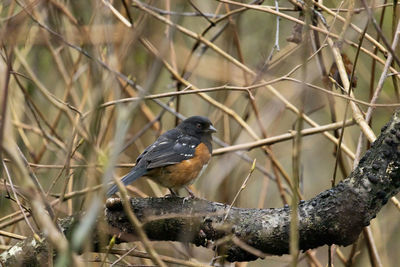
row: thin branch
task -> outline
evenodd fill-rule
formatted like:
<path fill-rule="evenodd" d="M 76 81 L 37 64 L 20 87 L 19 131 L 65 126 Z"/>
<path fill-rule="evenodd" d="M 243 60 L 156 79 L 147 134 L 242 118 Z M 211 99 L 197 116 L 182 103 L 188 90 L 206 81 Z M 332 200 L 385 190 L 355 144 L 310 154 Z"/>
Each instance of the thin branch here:
<path fill-rule="evenodd" d="M 213 151 L 213 155 L 218 155 L 239 150 L 250 150 L 261 146 L 274 144 L 276 143 L 293 139 L 296 135 L 298 131 L 292 131 L 289 133 L 283 134 L 267 138 L 252 142 L 235 145 L 230 146 L 223 148 L 216 149 Z M 313 128 L 303 130 L 299 133 L 303 136 L 319 133 L 336 129 L 341 128 L 344 122 L 340 122 L 333 123 L 322 126 L 318 126 Z M 346 126 L 352 125 L 356 122 L 353 120 L 346 120 L 345 123 Z"/>

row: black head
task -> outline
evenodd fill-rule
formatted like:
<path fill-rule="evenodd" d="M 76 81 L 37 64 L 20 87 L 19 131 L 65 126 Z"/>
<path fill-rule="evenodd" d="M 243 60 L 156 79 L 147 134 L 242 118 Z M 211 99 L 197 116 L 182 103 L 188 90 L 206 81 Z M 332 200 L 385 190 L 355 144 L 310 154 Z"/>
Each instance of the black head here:
<path fill-rule="evenodd" d="M 208 118 L 201 116 L 193 116 L 186 119 L 179 124 L 177 128 L 181 129 L 182 130 L 187 134 L 195 136 L 201 136 L 205 134 L 210 135 L 216 132 L 217 131 L 213 126 L 211 122 Z"/>

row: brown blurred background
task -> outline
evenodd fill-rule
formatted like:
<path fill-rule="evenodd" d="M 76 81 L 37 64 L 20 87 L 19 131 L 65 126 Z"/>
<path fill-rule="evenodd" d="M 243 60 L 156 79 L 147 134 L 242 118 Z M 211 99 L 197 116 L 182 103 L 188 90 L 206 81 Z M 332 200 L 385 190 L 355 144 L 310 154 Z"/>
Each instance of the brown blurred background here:
<path fill-rule="evenodd" d="M 154 1 L 6 1 L 0 2 L 1 78 L 1 102 L 7 113 L 2 113 L 4 143 L 21 150 L 51 201 L 56 197 L 100 184 L 106 179 L 126 174 L 137 156 L 162 133 L 176 125 L 177 117 L 171 110 L 184 116 L 201 115 L 209 117 L 219 132 L 214 136 L 228 145 L 242 144 L 287 133 L 295 129 L 312 127 L 300 114 L 305 115 L 320 126 L 352 118 L 353 112 L 346 98 L 348 94 L 339 88 L 341 82 L 331 67 L 334 62 L 332 41 L 340 52 L 350 76 L 360 43 L 361 49 L 355 66 L 356 88 L 352 88 L 359 109 L 365 113 L 383 70 L 387 51 L 375 27 L 369 22 L 364 39 L 359 42 L 369 16 L 360 1 L 323 1 L 323 6 L 311 5 L 315 12 L 298 10 L 294 1 L 278 1 L 280 18 L 278 28 L 274 1 L 257 1 L 262 5 L 243 6 L 222 1 L 180 1 L 176 0 Z M 354 159 L 345 152 L 336 157 L 336 145 L 321 133 L 300 137 L 299 157 L 294 157 L 295 143 L 292 139 L 277 142 L 266 147 L 214 155 L 206 172 L 192 187 L 197 196 L 210 200 L 230 204 L 250 170 L 252 160 L 257 158 L 257 167 L 234 206 L 246 208 L 270 208 L 283 206 L 285 201 L 290 202 L 292 190 L 285 179 L 293 180 L 296 175 L 300 177 L 299 190 L 305 200 L 331 187 L 337 159 L 336 183 L 348 175 L 353 167 Z M 400 248 L 399 211 L 390 201 L 371 224 L 375 244 L 383 266 L 396 266 Z M 390 45 L 399 19 L 399 7 L 393 7 L 393 1 L 367 1 L 370 9 Z M 211 250 L 178 243 L 160 242 L 154 244 L 161 254 L 209 264 L 214 255 Z M 3 192 L 0 201 L 0 225 L 2 230 L 25 236 L 32 235 L 25 221 L 12 221 L 12 214 L 19 211 L 19 206 Z M 94 191 L 73 197 L 54 207 L 59 218 L 91 208 L 92 200 L 104 199 L 102 191 Z M 398 75 L 386 76 L 377 104 L 399 104 Z M 168 191 L 146 179 L 141 179 L 128 187 L 133 197 L 164 196 Z M 395 109 L 394 105 L 377 107 L 372 114 L 371 127 L 377 136 Z M 361 128 L 354 123 L 345 127 L 342 143 L 350 152 L 356 153 Z M 143 96 L 216 87 L 216 91 L 154 98 L 169 107 L 167 112 L 152 99 L 139 99 Z M 362 234 L 357 244 L 353 266 L 369 266 L 370 262 L 365 241 Z M 287 266 L 290 261 L 290 255 L 236 265 L 241 266 Z M 333 260 L 336 266 L 345 266 L 341 257 L 347 259 L 353 246 L 334 251 Z M 323 267 L 327 264 L 328 247 L 321 247 L 312 252 Z M 85 253 L 82 257 L 88 266 L 98 266 L 92 260 L 99 255 Z M 3 250 L 14 244 L 15 240 L 0 236 L 0 243 Z M 128 257 L 126 262 L 152 265 L 151 261 Z M 131 97 L 139 97 L 123 103 L 112 103 L 106 108 L 101 104 Z M 310 266 L 308 258 L 302 254 L 298 266 Z M 4 86 L 7 75 L 7 61 L 12 68 L 8 86 Z M 327 131 L 338 139 L 343 132 L 338 126 L 336 131 Z M 14 184 L 24 188 L 24 179 L 15 179 Z M 363 142 L 361 147 L 362 155 L 370 144 Z M 296 26 L 296 20 L 305 21 L 306 27 Z M 309 29 L 314 20 L 318 33 Z M 217 141 L 214 145 L 215 152 L 222 147 Z M 123 244 L 126 249 L 141 244 Z M 389 74 L 400 68 L 395 63 Z M 326 19 L 326 26 L 322 23 L 319 14 Z M 299 166 L 297 173 L 293 163 Z M 2 179 L 7 180 L 3 170 Z"/>

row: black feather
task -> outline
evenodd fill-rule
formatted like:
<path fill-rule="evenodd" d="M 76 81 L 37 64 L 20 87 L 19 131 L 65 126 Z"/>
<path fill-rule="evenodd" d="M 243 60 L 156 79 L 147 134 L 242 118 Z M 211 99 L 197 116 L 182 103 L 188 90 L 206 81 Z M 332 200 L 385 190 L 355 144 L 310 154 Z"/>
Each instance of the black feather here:
<path fill-rule="evenodd" d="M 194 157 L 195 149 L 200 142 L 201 141 L 197 138 L 185 135 L 179 131 L 175 129 L 173 129 L 158 139 L 154 144 L 150 146 L 143 152 L 143 156 L 139 156 L 140 158 L 137 164 L 144 167 L 148 170 L 159 167 L 163 167 L 169 165 L 175 164 L 180 162 Z"/>

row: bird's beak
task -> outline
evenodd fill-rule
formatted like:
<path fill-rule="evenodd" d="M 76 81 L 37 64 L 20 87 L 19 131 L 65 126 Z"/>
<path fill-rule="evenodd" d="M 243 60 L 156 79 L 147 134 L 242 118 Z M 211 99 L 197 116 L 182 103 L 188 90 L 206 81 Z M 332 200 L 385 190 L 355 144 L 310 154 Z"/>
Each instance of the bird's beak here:
<path fill-rule="evenodd" d="M 213 133 L 217 132 L 217 129 L 212 125 L 210 125 L 208 129 L 209 132 Z"/>

